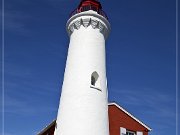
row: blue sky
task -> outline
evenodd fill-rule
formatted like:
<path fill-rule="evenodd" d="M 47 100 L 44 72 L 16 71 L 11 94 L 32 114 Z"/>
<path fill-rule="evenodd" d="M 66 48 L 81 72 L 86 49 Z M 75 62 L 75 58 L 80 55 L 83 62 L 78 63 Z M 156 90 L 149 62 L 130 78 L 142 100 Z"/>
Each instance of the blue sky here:
<path fill-rule="evenodd" d="M 175 59 L 176 44 L 175 33 L 176 29 L 175 24 L 175 0 L 112 0 L 101 0 L 102 5 L 108 16 L 112 29 L 109 37 L 106 43 L 107 70 L 109 97 L 109 101 L 115 101 L 126 109 L 135 116 L 151 127 L 153 130 L 149 135 L 163 135 L 168 134 L 175 135 L 175 105 L 176 101 L 175 80 L 175 70 L 176 66 Z M 65 29 L 66 22 L 71 11 L 77 7 L 80 0 L 5 0 L 5 135 L 34 135 L 56 118 L 61 90 L 68 46 L 69 42 L 69 38 Z"/>

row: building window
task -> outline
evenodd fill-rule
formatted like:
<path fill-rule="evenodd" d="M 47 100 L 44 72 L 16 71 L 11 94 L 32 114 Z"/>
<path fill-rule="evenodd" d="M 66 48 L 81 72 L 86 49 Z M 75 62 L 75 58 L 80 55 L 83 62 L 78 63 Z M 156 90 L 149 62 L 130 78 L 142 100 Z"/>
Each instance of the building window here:
<path fill-rule="evenodd" d="M 95 86 L 95 84 L 96 80 L 94 76 L 91 76 L 91 85 Z"/>
<path fill-rule="evenodd" d="M 127 129 L 126 134 L 127 135 L 136 135 L 135 132 L 129 131 Z"/>
<path fill-rule="evenodd" d="M 92 73 L 91 78 L 91 85 L 96 86 L 97 86 L 99 76 L 97 72 L 96 71 Z"/>
<path fill-rule="evenodd" d="M 97 7 L 93 6 L 90 8 L 94 11 L 97 11 Z"/>
<path fill-rule="evenodd" d="M 97 89 L 95 90 L 102 91 L 100 87 L 100 79 L 98 74 L 95 70 L 91 75 L 91 83 L 90 88 Z"/>

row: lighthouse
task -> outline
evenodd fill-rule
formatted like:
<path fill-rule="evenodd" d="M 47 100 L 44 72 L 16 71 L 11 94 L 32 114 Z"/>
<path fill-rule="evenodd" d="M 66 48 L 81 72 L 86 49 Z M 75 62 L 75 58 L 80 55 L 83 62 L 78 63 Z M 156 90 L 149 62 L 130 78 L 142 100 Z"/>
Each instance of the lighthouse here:
<path fill-rule="evenodd" d="M 110 31 L 110 25 L 107 17 L 105 13 L 102 9 L 101 3 L 97 0 L 81 0 L 79 6 L 72 12 L 68 21 L 67 22 L 66 29 L 70 38 L 68 53 L 65 70 L 59 107 L 57 117 L 55 130 L 54 135 L 109 135 L 108 105 L 108 94 L 107 87 L 105 49 L 105 41 L 107 38 Z"/>

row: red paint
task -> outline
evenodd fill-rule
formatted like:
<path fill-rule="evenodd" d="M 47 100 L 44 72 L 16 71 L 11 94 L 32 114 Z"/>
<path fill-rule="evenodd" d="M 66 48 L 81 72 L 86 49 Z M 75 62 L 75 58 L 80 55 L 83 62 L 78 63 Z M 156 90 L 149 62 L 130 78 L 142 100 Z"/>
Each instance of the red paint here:
<path fill-rule="evenodd" d="M 102 9 L 102 7 L 100 3 L 101 2 L 99 2 L 95 0 L 82 0 L 79 5 L 78 8 L 79 9 L 85 6 L 92 6 L 96 8 L 98 9 L 96 10 L 101 9 Z"/>
<path fill-rule="evenodd" d="M 97 0 L 81 0 L 81 1 L 79 5 L 70 15 L 70 17 L 78 13 L 79 13 L 87 11 L 92 10 L 96 12 L 101 15 L 107 19 L 108 19 L 107 15 L 106 14 L 102 9 L 101 3 Z"/>
<path fill-rule="evenodd" d="M 108 110 L 109 108 L 109 121 L 110 135 L 120 135 L 120 127 L 126 128 L 127 130 L 134 131 L 134 132 L 139 131 L 143 132 L 143 135 L 148 135 L 148 129 L 143 126 L 128 115 L 116 106 L 114 105 L 109 105 Z"/>

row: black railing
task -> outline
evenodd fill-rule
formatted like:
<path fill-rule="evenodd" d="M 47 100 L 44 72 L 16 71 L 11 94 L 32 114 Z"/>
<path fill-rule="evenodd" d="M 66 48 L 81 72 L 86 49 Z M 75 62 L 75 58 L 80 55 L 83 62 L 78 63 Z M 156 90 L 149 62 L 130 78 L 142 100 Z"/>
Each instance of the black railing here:
<path fill-rule="evenodd" d="M 97 9 L 96 7 L 90 6 L 85 6 L 83 7 L 79 8 L 81 9 L 75 9 L 72 13 L 71 11 L 70 17 L 71 17 L 76 14 L 82 12 L 89 11 L 87 10 L 92 10 L 96 12 L 101 15 L 107 19 L 108 19 L 108 18 L 105 12 L 101 9 Z"/>

